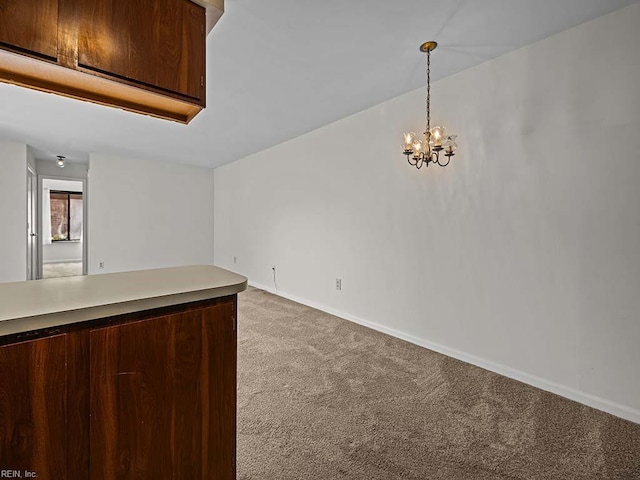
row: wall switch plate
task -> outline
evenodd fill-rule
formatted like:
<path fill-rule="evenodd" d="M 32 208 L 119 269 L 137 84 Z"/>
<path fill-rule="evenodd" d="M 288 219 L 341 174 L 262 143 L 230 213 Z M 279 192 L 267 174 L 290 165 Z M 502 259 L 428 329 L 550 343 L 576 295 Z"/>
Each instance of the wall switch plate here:
<path fill-rule="evenodd" d="M 336 290 L 341 290 L 341 279 L 337 278 L 336 281 Z"/>

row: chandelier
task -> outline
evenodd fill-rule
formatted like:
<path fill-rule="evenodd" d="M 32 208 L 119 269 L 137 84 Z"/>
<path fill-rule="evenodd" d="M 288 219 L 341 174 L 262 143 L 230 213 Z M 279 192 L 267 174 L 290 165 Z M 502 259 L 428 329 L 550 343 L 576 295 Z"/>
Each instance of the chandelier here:
<path fill-rule="evenodd" d="M 404 133 L 404 137 L 403 152 L 406 156 L 409 164 L 419 169 L 425 164 L 428 168 L 429 163 L 434 163 L 443 167 L 448 165 L 452 156 L 457 148 L 456 139 L 457 135 L 453 134 L 446 135 L 444 127 L 439 126 L 431 127 L 430 108 L 430 54 L 437 46 L 436 41 L 430 41 L 421 45 L 420 51 L 427 54 L 427 71 L 426 69 L 427 83 L 426 118 L 426 128 L 423 138 L 417 138 L 415 132 Z"/>

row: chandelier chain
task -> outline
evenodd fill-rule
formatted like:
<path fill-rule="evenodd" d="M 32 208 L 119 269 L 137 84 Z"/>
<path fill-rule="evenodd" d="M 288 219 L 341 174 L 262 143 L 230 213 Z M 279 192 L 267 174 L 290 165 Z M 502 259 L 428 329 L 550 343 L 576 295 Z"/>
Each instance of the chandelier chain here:
<path fill-rule="evenodd" d="M 427 95 L 426 106 L 427 122 L 425 134 L 427 138 L 427 143 L 431 139 L 429 138 L 430 132 L 430 55 L 431 51 L 427 51 L 427 72 L 426 70 L 427 77 Z"/>

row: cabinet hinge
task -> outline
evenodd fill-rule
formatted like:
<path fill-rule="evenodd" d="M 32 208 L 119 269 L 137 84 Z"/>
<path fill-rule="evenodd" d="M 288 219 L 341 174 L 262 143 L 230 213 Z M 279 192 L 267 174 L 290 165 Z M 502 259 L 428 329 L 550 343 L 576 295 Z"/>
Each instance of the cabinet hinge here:
<path fill-rule="evenodd" d="M 201 87 L 204 87 L 204 76 L 201 76 Z"/>

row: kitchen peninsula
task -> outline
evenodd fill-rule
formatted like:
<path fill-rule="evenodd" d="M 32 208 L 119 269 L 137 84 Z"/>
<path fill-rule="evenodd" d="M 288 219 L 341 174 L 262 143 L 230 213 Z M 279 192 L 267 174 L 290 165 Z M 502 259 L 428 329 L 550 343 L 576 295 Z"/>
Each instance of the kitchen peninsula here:
<path fill-rule="evenodd" d="M 0 284 L 0 470 L 21 474 L 19 478 L 91 480 L 104 479 L 235 479 L 236 371 L 236 338 L 237 294 L 246 288 L 247 278 L 213 266 L 194 266 Z"/>

